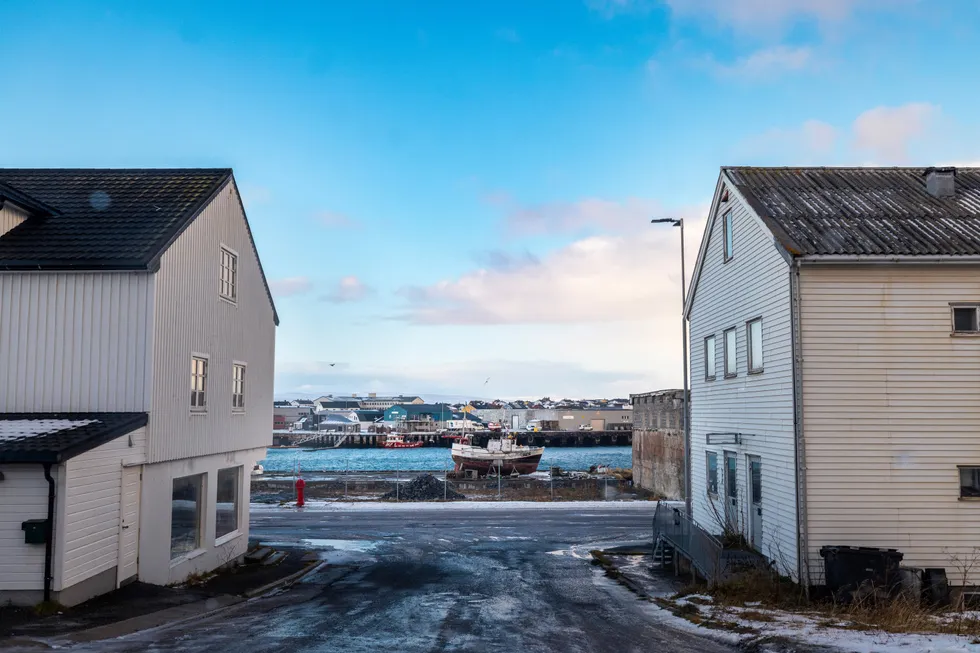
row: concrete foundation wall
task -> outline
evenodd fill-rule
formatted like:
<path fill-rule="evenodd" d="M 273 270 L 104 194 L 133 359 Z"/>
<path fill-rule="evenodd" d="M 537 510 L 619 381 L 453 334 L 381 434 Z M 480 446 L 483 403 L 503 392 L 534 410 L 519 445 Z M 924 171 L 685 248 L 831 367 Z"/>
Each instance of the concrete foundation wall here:
<path fill-rule="evenodd" d="M 669 499 L 683 500 L 684 449 L 683 431 L 634 430 L 632 448 L 634 485 Z"/>

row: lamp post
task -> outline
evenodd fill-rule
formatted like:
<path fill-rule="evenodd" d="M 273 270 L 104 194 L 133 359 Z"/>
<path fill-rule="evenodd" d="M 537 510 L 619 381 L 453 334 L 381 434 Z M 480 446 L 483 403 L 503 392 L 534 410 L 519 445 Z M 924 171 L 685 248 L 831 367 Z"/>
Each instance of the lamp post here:
<path fill-rule="evenodd" d="M 682 336 L 683 358 L 683 417 L 684 439 L 684 487 L 686 512 L 690 516 L 692 512 L 691 455 L 690 418 L 689 406 L 688 355 L 687 321 L 685 314 L 686 290 L 685 252 L 684 239 L 684 222 L 682 218 L 663 218 L 650 220 L 654 224 L 671 224 L 671 226 L 680 228 L 680 250 L 682 293 Z"/>

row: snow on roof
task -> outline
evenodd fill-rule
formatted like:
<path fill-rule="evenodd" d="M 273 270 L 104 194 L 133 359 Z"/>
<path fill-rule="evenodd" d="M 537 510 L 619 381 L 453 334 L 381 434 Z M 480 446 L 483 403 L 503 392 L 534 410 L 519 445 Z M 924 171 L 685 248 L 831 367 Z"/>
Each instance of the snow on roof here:
<path fill-rule="evenodd" d="M 66 419 L 16 419 L 18 420 L 0 421 L 0 441 L 11 441 L 52 434 L 76 428 L 90 424 L 96 421 L 91 419 L 70 420 Z"/>

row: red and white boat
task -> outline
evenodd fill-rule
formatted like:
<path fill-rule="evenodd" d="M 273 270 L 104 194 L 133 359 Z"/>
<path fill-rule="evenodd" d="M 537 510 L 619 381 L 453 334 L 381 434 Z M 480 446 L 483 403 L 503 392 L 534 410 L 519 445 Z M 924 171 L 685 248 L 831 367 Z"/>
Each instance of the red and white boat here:
<path fill-rule="evenodd" d="M 518 445 L 516 439 L 512 436 L 489 440 L 486 448 L 473 446 L 470 437 L 465 435 L 452 445 L 452 457 L 457 471 L 475 470 L 480 477 L 490 474 L 510 475 L 514 473 L 521 474 L 530 474 L 536 471 L 545 448 Z"/>
<path fill-rule="evenodd" d="M 421 441 L 406 442 L 403 434 L 397 433 L 392 433 L 387 436 L 384 446 L 387 449 L 395 449 L 418 448 L 423 446 L 423 442 Z"/>

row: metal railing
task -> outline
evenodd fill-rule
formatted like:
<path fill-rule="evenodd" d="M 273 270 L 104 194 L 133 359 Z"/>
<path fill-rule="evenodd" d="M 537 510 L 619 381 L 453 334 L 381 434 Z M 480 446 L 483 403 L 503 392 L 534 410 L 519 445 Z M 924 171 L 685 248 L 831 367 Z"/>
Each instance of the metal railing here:
<path fill-rule="evenodd" d="M 666 542 L 687 559 L 698 574 L 710 583 L 720 582 L 732 574 L 747 568 L 764 568 L 766 564 L 765 559 L 756 552 L 737 549 L 726 549 L 720 539 L 713 535 L 684 513 L 683 508 L 675 507 L 665 502 L 658 502 L 653 523 L 654 544 Z"/>

